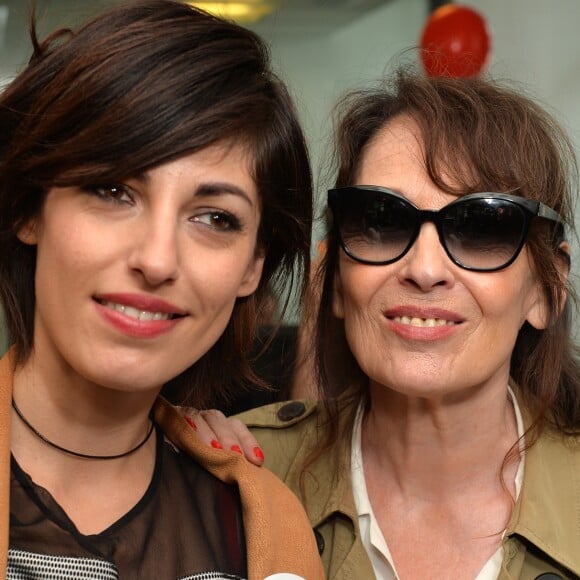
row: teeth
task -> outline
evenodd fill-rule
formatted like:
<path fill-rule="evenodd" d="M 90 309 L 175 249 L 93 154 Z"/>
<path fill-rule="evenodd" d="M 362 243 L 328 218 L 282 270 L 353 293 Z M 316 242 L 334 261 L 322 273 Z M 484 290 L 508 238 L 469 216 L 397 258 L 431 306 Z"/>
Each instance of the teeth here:
<path fill-rule="evenodd" d="M 107 307 L 122 313 L 130 317 L 140 320 L 148 321 L 168 320 L 172 317 L 171 313 L 151 312 L 134 308 L 126 305 L 102 301 L 102 304 Z"/>
<path fill-rule="evenodd" d="M 400 323 L 413 326 L 422 327 L 437 327 L 441 326 L 454 325 L 455 322 L 443 319 L 437 318 L 423 318 L 403 316 L 397 316 L 393 318 L 393 320 Z"/>

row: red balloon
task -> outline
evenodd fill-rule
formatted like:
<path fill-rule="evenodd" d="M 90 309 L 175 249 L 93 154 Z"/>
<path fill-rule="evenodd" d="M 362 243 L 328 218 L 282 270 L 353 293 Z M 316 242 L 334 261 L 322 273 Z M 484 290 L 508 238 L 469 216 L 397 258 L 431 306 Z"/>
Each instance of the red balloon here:
<path fill-rule="evenodd" d="M 491 41 L 485 20 L 478 12 L 470 8 L 454 4 L 445 4 L 432 12 L 422 31 L 420 44 L 421 50 L 421 59 L 426 73 L 430 76 L 468 77 L 478 75 L 483 69 L 487 63 Z"/>

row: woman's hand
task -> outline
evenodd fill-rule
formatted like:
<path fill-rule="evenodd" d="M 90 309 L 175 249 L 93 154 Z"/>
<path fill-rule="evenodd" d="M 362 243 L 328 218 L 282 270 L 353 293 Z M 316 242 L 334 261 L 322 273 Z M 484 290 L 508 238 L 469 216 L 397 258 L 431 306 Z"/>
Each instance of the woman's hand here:
<path fill-rule="evenodd" d="M 262 465 L 264 461 L 264 455 L 255 438 L 243 422 L 238 419 L 226 417 L 221 411 L 213 409 L 200 411 L 189 407 L 178 407 L 179 410 L 191 427 L 195 429 L 200 437 L 206 444 L 216 448 L 221 448 L 233 451 L 245 456 L 250 462 L 258 466 Z"/>

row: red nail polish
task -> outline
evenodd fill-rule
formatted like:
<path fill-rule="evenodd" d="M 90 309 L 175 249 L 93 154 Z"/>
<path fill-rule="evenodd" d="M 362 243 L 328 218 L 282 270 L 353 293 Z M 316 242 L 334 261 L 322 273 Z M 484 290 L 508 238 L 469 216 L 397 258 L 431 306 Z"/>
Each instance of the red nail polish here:
<path fill-rule="evenodd" d="M 258 459 L 263 461 L 264 460 L 264 456 L 263 452 L 260 447 L 255 447 L 254 450 L 253 449 L 255 455 Z"/>
<path fill-rule="evenodd" d="M 211 446 L 216 449 L 222 449 L 222 445 L 217 440 L 213 439 L 212 441 L 211 439 Z"/>
<path fill-rule="evenodd" d="M 193 420 L 188 417 L 185 417 L 186 422 L 188 423 L 193 430 L 197 430 L 197 428 L 196 424 Z"/>
<path fill-rule="evenodd" d="M 241 448 L 237 445 L 232 445 L 230 449 L 235 452 L 241 455 L 243 455 Z"/>

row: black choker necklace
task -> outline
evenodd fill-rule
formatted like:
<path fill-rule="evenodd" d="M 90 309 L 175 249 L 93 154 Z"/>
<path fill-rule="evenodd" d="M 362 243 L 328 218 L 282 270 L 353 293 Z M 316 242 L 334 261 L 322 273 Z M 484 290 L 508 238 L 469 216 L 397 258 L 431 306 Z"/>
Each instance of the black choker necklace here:
<path fill-rule="evenodd" d="M 13 399 L 12 400 L 12 406 L 18 416 L 27 428 L 45 443 L 54 448 L 60 451 L 77 457 L 89 459 L 102 460 L 110 460 L 125 457 L 132 454 L 141 448 L 149 439 L 154 429 L 154 424 L 152 420 L 149 429 L 143 440 L 134 447 L 123 453 L 112 455 L 95 455 L 85 454 L 73 451 L 60 446 L 48 439 L 27 421 Z"/>

